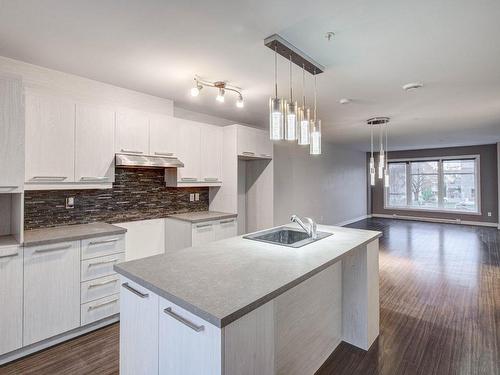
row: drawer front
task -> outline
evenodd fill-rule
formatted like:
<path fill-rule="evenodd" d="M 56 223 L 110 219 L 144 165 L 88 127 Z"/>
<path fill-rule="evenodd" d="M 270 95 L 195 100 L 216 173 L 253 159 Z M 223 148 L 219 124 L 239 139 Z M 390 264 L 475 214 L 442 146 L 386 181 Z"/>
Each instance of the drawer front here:
<path fill-rule="evenodd" d="M 81 261 L 81 281 L 86 281 L 98 278 L 115 274 L 113 266 L 118 263 L 124 261 L 125 255 L 124 251 L 123 253 L 114 254 L 102 257 L 85 260 Z"/>
<path fill-rule="evenodd" d="M 119 293 L 120 289 L 119 276 L 120 275 L 116 274 L 115 275 L 103 277 L 94 280 L 86 281 L 81 283 L 81 303 L 83 304 L 88 302 L 93 301 L 115 294 Z"/>
<path fill-rule="evenodd" d="M 82 240 L 82 259 L 84 260 L 108 255 L 123 252 L 125 251 L 125 235 L 121 234 L 120 235 L 106 236 L 98 237 Z"/>
<path fill-rule="evenodd" d="M 119 294 L 115 294 L 104 298 L 81 305 L 81 324 L 82 326 L 105 318 L 113 315 L 119 313 Z"/>
<path fill-rule="evenodd" d="M 197 223 L 192 225 L 192 246 L 202 245 L 211 242 L 215 240 L 215 228 L 218 223 L 217 221 L 209 221 Z"/>

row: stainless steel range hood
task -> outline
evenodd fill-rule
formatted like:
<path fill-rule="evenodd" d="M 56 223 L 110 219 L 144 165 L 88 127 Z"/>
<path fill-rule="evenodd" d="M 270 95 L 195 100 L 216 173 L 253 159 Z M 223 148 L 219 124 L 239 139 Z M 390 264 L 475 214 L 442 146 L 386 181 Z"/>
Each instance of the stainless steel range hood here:
<path fill-rule="evenodd" d="M 179 159 L 175 157 L 152 155 L 140 155 L 134 154 L 117 153 L 115 156 L 115 164 L 117 167 L 138 168 L 175 168 L 184 167 L 184 165 Z"/>

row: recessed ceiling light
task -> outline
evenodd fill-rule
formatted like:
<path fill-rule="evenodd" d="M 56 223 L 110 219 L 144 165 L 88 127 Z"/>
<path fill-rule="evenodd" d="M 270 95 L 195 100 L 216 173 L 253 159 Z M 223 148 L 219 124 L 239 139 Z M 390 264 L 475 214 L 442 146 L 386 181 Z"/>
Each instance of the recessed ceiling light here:
<path fill-rule="evenodd" d="M 352 102 L 352 100 L 347 98 L 341 98 L 339 101 L 340 104 L 348 104 Z"/>
<path fill-rule="evenodd" d="M 406 91 L 410 91 L 416 89 L 422 88 L 423 87 L 423 83 L 419 82 L 412 82 L 404 85 L 401 87 Z"/>

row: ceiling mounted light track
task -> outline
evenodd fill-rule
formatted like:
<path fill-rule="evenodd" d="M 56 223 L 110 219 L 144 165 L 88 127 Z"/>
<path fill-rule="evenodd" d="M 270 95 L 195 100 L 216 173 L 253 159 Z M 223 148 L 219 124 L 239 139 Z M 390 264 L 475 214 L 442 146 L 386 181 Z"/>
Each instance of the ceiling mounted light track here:
<path fill-rule="evenodd" d="M 210 87 L 215 88 L 219 91 L 217 91 L 216 101 L 223 103 L 225 102 L 225 95 L 227 91 L 236 93 L 238 96 L 236 103 L 237 108 L 244 108 L 244 102 L 241 88 L 229 85 L 223 81 L 217 81 L 213 82 L 202 79 L 196 75 L 194 79 L 196 85 L 191 89 L 190 94 L 194 97 L 198 96 L 201 90 L 205 87 Z"/>
<path fill-rule="evenodd" d="M 297 141 L 299 145 L 309 145 L 311 155 L 321 155 L 321 120 L 317 118 L 317 94 L 316 75 L 322 73 L 325 69 L 323 66 L 317 63 L 311 58 L 275 33 L 263 41 L 266 46 L 274 51 L 274 94 L 269 101 L 270 121 L 270 139 L 275 141 L 278 140 Z M 289 102 L 278 96 L 277 68 L 278 70 L 277 58 L 278 54 L 286 58 L 289 63 L 289 79 L 290 95 Z M 298 65 L 302 70 L 303 75 L 302 80 L 302 105 L 299 107 L 293 96 L 293 64 Z M 305 71 L 314 76 L 314 107 L 313 116 L 311 119 L 310 109 L 306 107 L 305 80 Z"/>

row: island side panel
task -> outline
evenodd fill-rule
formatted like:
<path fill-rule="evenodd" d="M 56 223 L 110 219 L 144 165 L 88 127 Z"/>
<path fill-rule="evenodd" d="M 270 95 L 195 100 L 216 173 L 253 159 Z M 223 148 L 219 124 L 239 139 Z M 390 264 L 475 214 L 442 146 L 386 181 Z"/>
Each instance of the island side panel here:
<path fill-rule="evenodd" d="M 223 328 L 224 375 L 243 375 L 247 374 L 270 375 L 276 374 L 275 367 L 275 338 L 274 299 Z"/>
<path fill-rule="evenodd" d="M 276 375 L 313 375 L 328 358 L 341 341 L 342 329 L 342 266 L 340 261 L 331 266 L 286 292 L 275 299 L 275 321 Z"/>
<path fill-rule="evenodd" d="M 344 341 L 367 351 L 379 334 L 379 278 L 378 255 L 379 247 L 378 238 L 364 246 L 358 247 L 345 256 L 342 261 L 342 336 Z"/>

